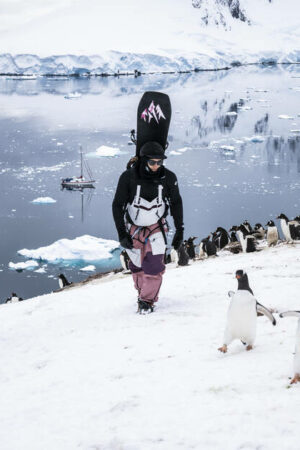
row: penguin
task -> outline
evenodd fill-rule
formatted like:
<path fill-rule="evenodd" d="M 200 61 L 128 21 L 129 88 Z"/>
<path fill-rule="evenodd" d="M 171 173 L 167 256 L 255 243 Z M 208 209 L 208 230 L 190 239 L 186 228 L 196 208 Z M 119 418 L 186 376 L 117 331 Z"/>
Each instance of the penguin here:
<path fill-rule="evenodd" d="M 230 240 L 228 233 L 224 228 L 220 227 L 219 226 L 213 234 L 214 235 L 216 235 L 216 239 L 215 242 L 219 250 L 223 249 L 225 246 L 229 244 Z"/>
<path fill-rule="evenodd" d="M 290 316 L 297 317 L 298 319 L 298 324 L 296 334 L 296 342 L 294 360 L 294 376 L 291 381 L 290 384 L 295 384 L 300 381 L 300 311 L 288 311 L 278 314 L 282 318 Z"/>
<path fill-rule="evenodd" d="M 120 254 L 120 261 L 124 271 L 129 271 L 129 265 L 130 259 L 126 251 L 127 250 L 123 250 Z"/>
<path fill-rule="evenodd" d="M 58 279 L 60 289 L 62 289 L 72 284 L 72 282 L 69 282 L 63 274 L 59 274 L 58 277 L 59 281 Z"/>
<path fill-rule="evenodd" d="M 269 247 L 277 244 L 278 240 L 278 231 L 274 221 L 270 220 L 269 220 L 266 225 L 267 229 L 267 239 L 268 245 Z"/>
<path fill-rule="evenodd" d="M 178 253 L 173 247 L 170 252 L 170 257 L 171 263 L 175 263 L 177 266 L 179 258 L 178 256 Z"/>
<path fill-rule="evenodd" d="M 214 241 L 210 241 L 210 236 L 207 237 L 201 240 L 200 246 L 199 249 L 199 255 L 200 257 L 204 257 L 217 256 L 217 247 Z"/>
<path fill-rule="evenodd" d="M 16 293 L 13 292 L 10 297 L 6 299 L 5 303 L 16 303 L 20 301 L 23 301 L 23 298 L 22 297 L 18 297 Z"/>
<path fill-rule="evenodd" d="M 294 240 L 299 240 L 300 238 L 300 225 L 298 221 L 296 220 L 290 221 L 286 215 L 282 213 L 276 218 L 280 220 L 281 228 L 284 236 L 287 242 L 291 242 Z"/>
<path fill-rule="evenodd" d="M 258 224 L 255 224 L 254 229 L 252 233 L 253 236 L 257 239 L 264 239 L 266 231 L 260 223 L 256 223 Z"/>
<path fill-rule="evenodd" d="M 236 273 L 236 277 L 238 281 L 238 289 L 235 294 L 232 290 L 228 294 L 231 300 L 227 316 L 227 322 L 224 337 L 223 346 L 218 349 L 221 353 L 226 353 L 228 346 L 233 340 L 238 339 L 246 346 L 246 350 L 249 351 L 253 349 L 254 341 L 255 343 L 256 334 L 257 312 L 261 311 L 272 321 L 273 325 L 276 325 L 276 321 L 270 311 L 262 305 L 257 302 L 249 285 L 247 274 L 242 271 L 244 270 L 238 270 Z"/>
<path fill-rule="evenodd" d="M 230 241 L 233 242 L 238 242 L 238 239 L 236 235 L 237 228 L 238 227 L 234 226 L 229 230 L 230 234 Z M 235 228 L 236 227 L 235 231 L 233 228 Z"/>
<path fill-rule="evenodd" d="M 185 266 L 189 264 L 189 256 L 186 250 L 186 247 L 184 242 L 183 244 L 181 244 L 178 250 L 178 265 L 181 266 Z"/>
<path fill-rule="evenodd" d="M 243 223 L 243 224 L 247 231 L 251 234 L 253 230 L 250 224 L 246 219 Z"/>
<path fill-rule="evenodd" d="M 250 233 L 243 223 L 241 226 L 237 227 L 237 233 L 243 252 L 247 252 L 247 253 L 256 251 L 256 240 L 254 236 L 250 234 Z"/>
<path fill-rule="evenodd" d="M 247 273 L 244 273 L 243 270 L 237 270 L 236 273 L 236 277 L 238 281 L 238 290 L 246 290 L 248 291 L 254 296 L 253 290 L 250 288 Z M 276 320 L 270 310 L 268 309 L 256 300 L 256 304 L 257 316 L 261 316 L 264 315 L 271 321 L 272 325 L 276 326 Z"/>
<path fill-rule="evenodd" d="M 186 249 L 190 259 L 195 259 L 196 257 L 194 241 L 197 238 L 195 237 L 189 237 L 186 244 Z"/>

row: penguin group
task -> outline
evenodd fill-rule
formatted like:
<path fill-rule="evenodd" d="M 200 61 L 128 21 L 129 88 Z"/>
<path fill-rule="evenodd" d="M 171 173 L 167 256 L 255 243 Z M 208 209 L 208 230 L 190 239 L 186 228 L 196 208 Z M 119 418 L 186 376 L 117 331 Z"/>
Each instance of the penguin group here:
<path fill-rule="evenodd" d="M 188 265 L 190 260 L 195 260 L 218 256 L 218 252 L 222 250 L 229 251 L 236 254 L 241 252 L 248 253 L 259 251 L 266 245 L 269 247 L 276 246 L 280 241 L 278 229 L 273 220 L 270 220 L 264 225 L 257 223 L 252 227 L 248 220 L 244 220 L 240 225 L 234 225 L 230 227 L 228 231 L 219 225 L 216 230 L 196 243 L 197 237 L 192 236 L 185 240 L 177 251 L 173 249 L 167 249 L 165 256 L 165 264 L 174 263 L 178 266 L 184 266 Z M 284 239 L 287 243 L 300 242 L 300 215 L 296 216 L 293 220 L 289 220 L 285 214 L 282 213 L 275 218 L 280 220 L 281 229 Z M 120 260 L 123 269 L 123 273 L 131 273 L 128 266 L 129 260 L 126 251 L 121 251 Z"/>
<path fill-rule="evenodd" d="M 226 324 L 222 346 L 217 349 L 221 352 L 227 354 L 228 347 L 231 342 L 237 339 L 244 345 L 247 351 L 252 350 L 256 338 L 257 318 L 260 315 L 264 315 L 269 319 L 274 327 L 277 323 L 272 311 L 267 308 L 257 301 L 249 284 L 247 273 L 242 270 L 237 270 L 235 276 L 238 282 L 237 292 L 231 291 L 227 292 L 231 300 L 228 310 Z M 300 311 L 285 311 L 278 315 L 282 318 L 290 316 L 298 318 L 298 323 L 296 335 L 296 343 L 294 359 L 294 375 L 291 381 L 291 385 L 300 382 Z"/>

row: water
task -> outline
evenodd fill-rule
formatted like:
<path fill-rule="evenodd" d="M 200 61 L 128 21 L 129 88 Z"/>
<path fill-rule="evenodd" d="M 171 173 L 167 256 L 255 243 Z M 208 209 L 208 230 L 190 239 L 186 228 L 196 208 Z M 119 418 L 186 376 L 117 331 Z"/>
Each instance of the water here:
<path fill-rule="evenodd" d="M 109 239 L 118 239 L 111 213 L 111 205 L 118 178 L 135 149 L 128 144 L 130 130 L 136 126 L 136 108 L 144 90 L 160 90 L 169 94 L 172 102 L 173 114 L 170 131 L 167 167 L 176 172 L 183 199 L 186 236 L 195 235 L 201 239 L 220 226 L 228 228 L 247 219 L 253 224 L 257 222 L 265 223 L 283 211 L 289 218 L 300 214 L 300 71 L 299 66 L 291 66 L 284 70 L 277 68 L 241 68 L 223 72 L 188 75 L 156 75 L 133 78 L 53 79 L 42 78 L 30 81 L 19 81 L 0 79 L 0 120 L 1 142 L 0 178 L 1 198 L 0 221 L 0 301 L 4 300 L 14 289 L 23 299 L 58 289 L 57 274 L 63 272 L 72 282 L 86 278 L 87 274 L 79 271 L 80 267 L 89 264 L 53 265 L 40 261 L 40 267 L 45 267 L 45 274 L 26 270 L 20 273 L 8 269 L 8 262 L 25 261 L 16 251 L 25 248 L 34 249 L 51 244 L 61 238 L 73 238 L 86 234 Z M 60 191 L 60 178 L 79 173 L 79 143 L 86 152 L 93 152 L 101 145 L 120 148 L 120 157 L 88 159 L 96 181 L 96 190 L 82 192 Z M 112 259 L 97 263 L 97 271 L 105 271 L 119 266 L 117 253 Z M 53 204 L 35 205 L 30 202 L 37 197 L 53 197 L 57 202 Z M 81 98 L 68 100 L 63 96 L 71 92 L 80 92 Z M 279 119 L 280 115 L 290 116 L 290 119 Z M 254 135 L 257 142 L 250 140 Z"/>

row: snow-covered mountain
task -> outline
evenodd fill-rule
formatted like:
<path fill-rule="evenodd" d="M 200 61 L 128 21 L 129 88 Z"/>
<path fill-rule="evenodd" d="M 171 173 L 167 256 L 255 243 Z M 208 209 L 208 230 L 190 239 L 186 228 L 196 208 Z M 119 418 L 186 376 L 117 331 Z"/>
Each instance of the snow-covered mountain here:
<path fill-rule="evenodd" d="M 239 0 L 192 0 L 193 7 L 201 10 L 201 19 L 204 25 L 208 25 L 210 22 L 216 26 L 222 26 L 227 29 L 232 18 L 237 19 L 250 24 L 250 22 L 246 15 L 245 11 L 242 8 Z"/>
<path fill-rule="evenodd" d="M 87 9 L 84 0 L 56 2 L 52 1 L 50 10 L 41 8 L 35 12 L 37 2 L 33 2 L 31 11 L 27 19 L 26 13 L 22 22 L 13 15 L 5 14 L 5 5 L 0 18 L 0 73 L 58 73 L 111 73 L 133 71 L 175 71 L 196 69 L 220 68 L 237 60 L 241 62 L 254 62 L 269 58 L 279 61 L 300 61 L 300 33 L 298 9 L 298 0 L 273 1 L 265 0 L 163 0 L 153 0 L 149 2 L 145 0 L 116 0 L 110 3 L 91 0 Z M 20 4 L 21 13 L 24 7 Z"/>

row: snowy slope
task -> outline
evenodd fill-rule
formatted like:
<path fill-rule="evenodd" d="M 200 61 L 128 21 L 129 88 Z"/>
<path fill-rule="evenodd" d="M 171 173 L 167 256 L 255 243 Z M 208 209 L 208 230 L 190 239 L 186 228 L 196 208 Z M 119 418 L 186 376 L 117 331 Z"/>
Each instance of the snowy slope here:
<path fill-rule="evenodd" d="M 228 7 L 222 5 L 226 0 L 203 0 L 198 8 L 193 7 L 192 0 L 153 0 L 149 2 L 145 0 L 116 0 L 112 2 L 100 2 L 96 0 L 89 0 L 88 4 L 82 0 L 57 2 L 53 0 L 48 10 L 41 0 L 33 1 L 31 13 L 26 15 L 23 6 L 18 0 L 14 0 L 24 15 L 11 12 L 9 8 L 7 14 L 4 5 L 0 20 L 0 73 L 71 73 L 83 71 L 102 72 L 133 71 L 134 69 L 146 71 L 179 70 L 222 67 L 237 59 L 244 62 L 258 61 L 262 58 L 274 58 L 280 61 L 300 61 L 300 35 L 298 7 L 298 0 L 290 0 L 271 2 L 267 0 L 240 0 L 240 5 L 247 18 L 246 22 L 233 18 Z M 223 18 L 220 25 L 220 13 Z M 208 18 L 206 23 L 204 16 Z"/>
<path fill-rule="evenodd" d="M 0 436 L 1 448 L 8 450 L 31 449 L 55 450 L 92 449 L 110 450 L 231 449 L 295 450 L 299 448 L 299 385 L 286 390 L 292 370 L 296 318 L 278 319 L 278 326 L 274 328 L 266 318 L 258 318 L 258 333 L 254 351 L 247 352 L 238 340 L 230 346 L 226 356 L 216 350 L 222 343 L 228 301 L 227 290 L 236 289 L 235 270 L 243 268 L 248 271 L 250 283 L 259 301 L 278 310 L 299 309 L 300 258 L 297 246 L 283 245 L 249 255 L 225 255 L 184 268 L 169 268 L 166 273 L 157 310 L 153 315 L 141 316 L 135 314 L 135 294 L 130 276 L 116 275 L 85 286 L 15 304 L 1 306 L 1 369 Z"/>

